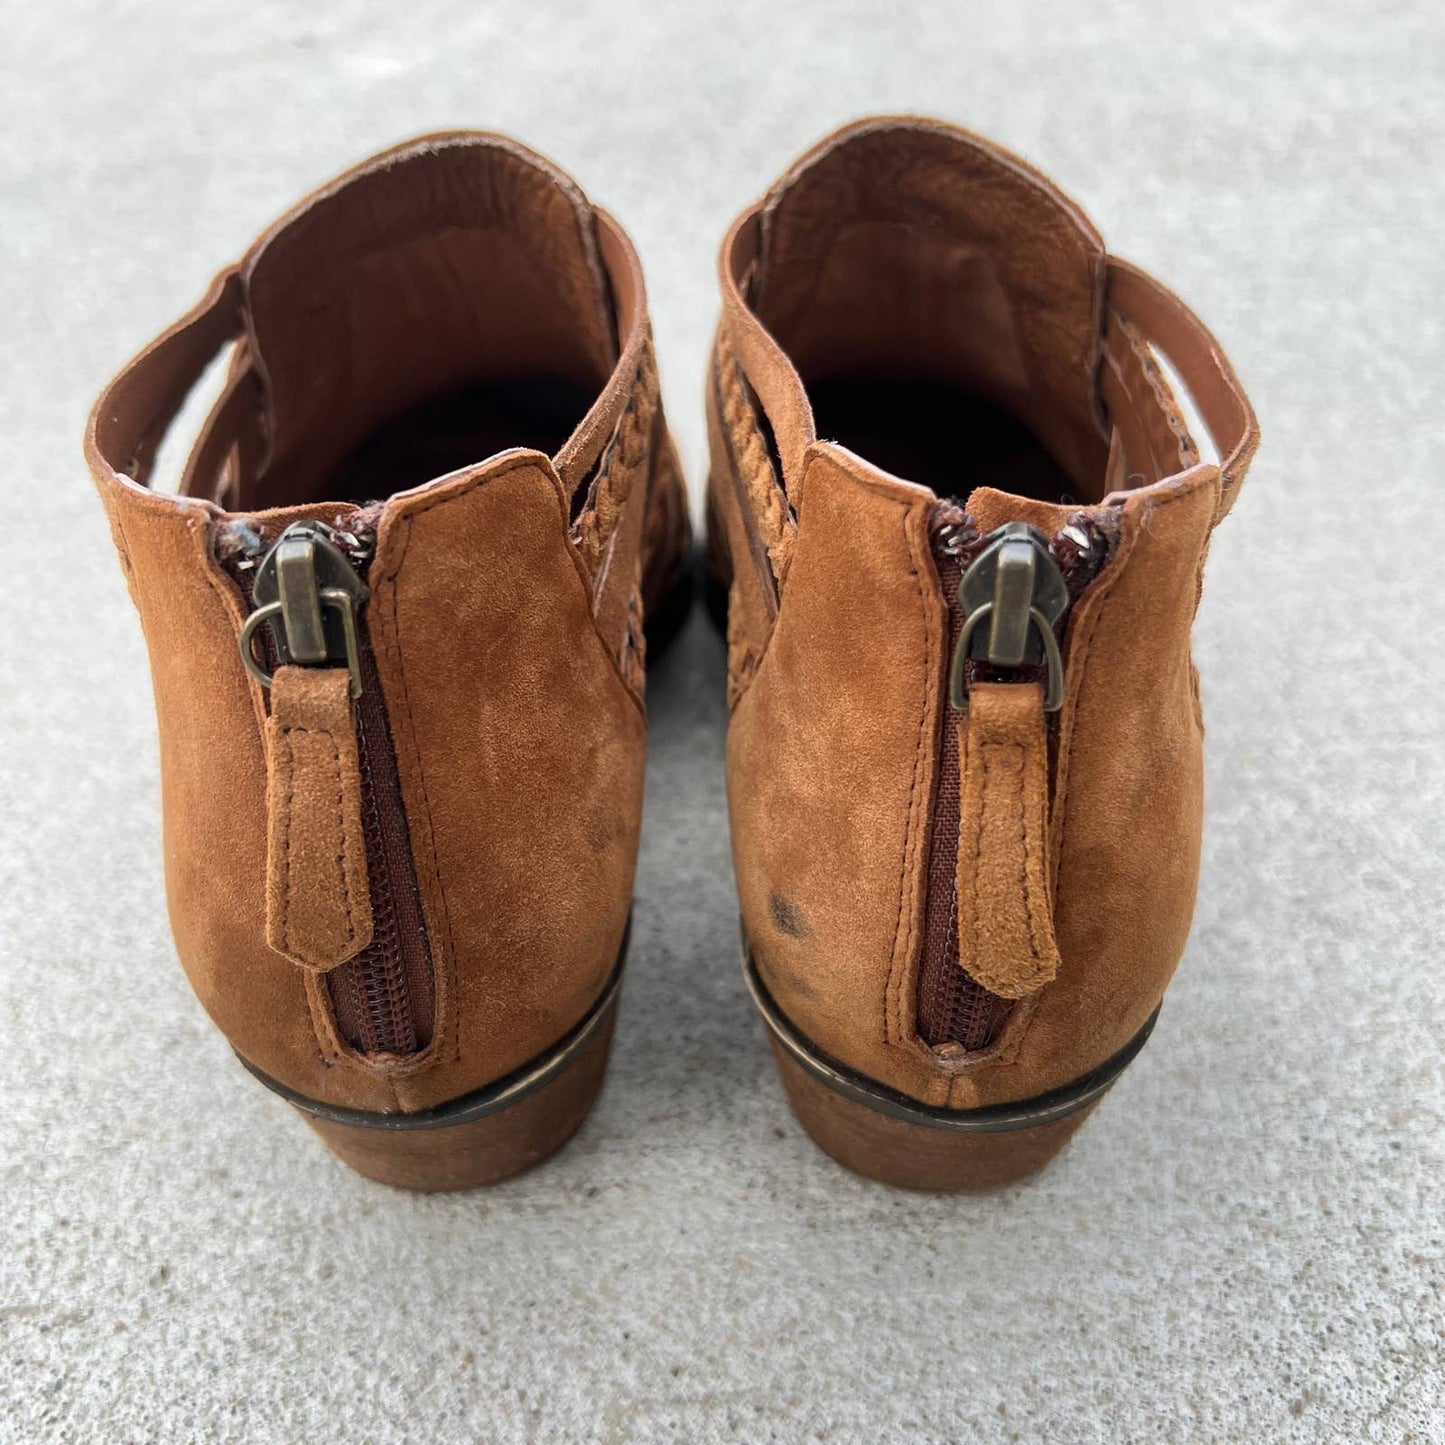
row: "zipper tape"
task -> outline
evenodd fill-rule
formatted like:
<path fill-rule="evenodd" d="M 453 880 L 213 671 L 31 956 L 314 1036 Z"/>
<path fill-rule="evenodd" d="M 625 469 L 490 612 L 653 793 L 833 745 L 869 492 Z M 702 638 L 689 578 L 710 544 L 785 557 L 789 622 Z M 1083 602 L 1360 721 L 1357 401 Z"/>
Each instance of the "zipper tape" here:
<path fill-rule="evenodd" d="M 356 512 L 333 526 L 314 520 L 295 522 L 271 540 L 255 527 L 231 526 L 217 549 L 250 610 L 239 637 L 240 657 L 253 677 L 272 693 L 269 732 L 267 939 L 273 949 L 303 965 L 327 973 L 326 988 L 337 1030 L 348 1046 L 364 1054 L 414 1055 L 429 1045 L 436 1025 L 433 966 L 389 723 L 375 658 L 359 615 L 370 595 L 364 579 L 375 553 L 375 529 Z M 288 689 L 315 688 L 329 674 L 333 706 L 324 728 L 297 736 L 307 747 L 286 747 L 278 734 Z M 304 787 L 295 789 L 297 760 L 311 764 L 299 770 Z"/>
<path fill-rule="evenodd" d="M 502 1079 L 445 1104 L 413 1113 L 383 1113 L 342 1107 L 309 1098 L 270 1077 L 238 1053 L 237 1058 L 254 1077 L 293 1106 L 314 1117 L 349 1126 L 393 1131 L 430 1130 L 465 1124 L 510 1107 L 556 1080 L 601 1030 L 618 1000 L 630 938 L 630 916 L 616 962 L 605 988 L 580 1022 L 557 1045 Z"/>

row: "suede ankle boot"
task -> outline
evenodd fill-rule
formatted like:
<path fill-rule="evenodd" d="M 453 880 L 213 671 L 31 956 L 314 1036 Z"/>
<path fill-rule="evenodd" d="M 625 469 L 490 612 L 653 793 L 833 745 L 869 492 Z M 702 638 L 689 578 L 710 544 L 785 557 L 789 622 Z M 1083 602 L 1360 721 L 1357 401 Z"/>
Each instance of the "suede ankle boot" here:
<path fill-rule="evenodd" d="M 300 203 L 219 276 L 202 302 L 126 367 L 96 403 L 85 447 L 149 648 L 160 730 L 167 895 L 177 948 L 195 991 L 248 1070 L 298 1108 L 339 1156 L 366 1176 L 417 1190 L 469 1187 L 511 1175 L 558 1149 L 587 1115 L 605 1071 L 626 946 L 642 802 L 645 638 L 675 628 L 684 604 L 688 527 L 684 488 L 662 415 L 640 264 L 624 232 L 547 161 L 502 136 L 459 132 L 423 138 L 368 161 Z M 227 378 L 186 465 L 178 496 L 148 489 L 157 447 L 199 374 L 228 348 Z"/>
<path fill-rule="evenodd" d="M 1031 1173 L 1060 1149 L 1146 1041 L 1190 930 L 1201 839 L 1201 711 L 1189 640 L 1209 537 L 1234 502 L 1258 438 L 1250 405 L 1217 343 L 1175 296 L 1137 269 L 1112 257 L 1080 210 L 1029 166 L 987 142 L 938 122 L 884 118 L 853 124 L 809 152 L 730 231 L 721 254 L 723 313 L 712 366 L 708 557 L 728 605 L 728 791 L 746 970 L 796 1115 L 824 1150 L 859 1172 L 896 1185 L 945 1190 L 991 1189 Z M 1159 362 L 1175 367 L 1217 451 L 1206 461 Z"/>

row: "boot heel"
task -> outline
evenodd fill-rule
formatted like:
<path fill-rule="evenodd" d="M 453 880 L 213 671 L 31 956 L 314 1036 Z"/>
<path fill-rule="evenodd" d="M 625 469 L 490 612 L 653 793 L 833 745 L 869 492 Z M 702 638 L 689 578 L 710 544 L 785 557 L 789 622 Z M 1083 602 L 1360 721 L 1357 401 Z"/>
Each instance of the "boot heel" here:
<path fill-rule="evenodd" d="M 802 1067 L 775 1037 L 771 1045 L 792 1111 L 814 1142 L 834 1159 L 864 1177 L 899 1188 L 956 1193 L 983 1193 L 1011 1185 L 1042 1169 L 1063 1148 L 1092 1110 L 1097 1100 L 1054 1122 L 1007 1132 L 963 1133 L 911 1123 L 841 1096 Z"/>
<path fill-rule="evenodd" d="M 1039 1171 L 1061 1150 L 1146 1042 L 1157 1018 L 1157 1010 L 1123 1049 L 1086 1075 L 1062 1087 L 1030 1099 L 964 1111 L 927 1105 L 858 1074 L 823 1054 L 784 1017 L 759 976 L 752 955 L 744 943 L 744 973 L 751 994 L 769 1030 L 769 1039 L 790 1106 L 809 1136 L 831 1157 L 863 1176 L 897 1187 L 945 1192 L 981 1193 L 1004 1187 Z"/>
<path fill-rule="evenodd" d="M 598 1096 L 605 1075 L 616 1016 L 619 990 L 615 982 L 606 996 L 570 1036 L 546 1056 L 505 1079 L 464 1098 L 421 1114 L 378 1114 L 330 1107 L 301 1098 L 261 1075 L 263 1081 L 287 1098 L 340 1160 L 362 1176 L 385 1185 L 420 1192 L 468 1190 L 497 1182 L 537 1165 L 559 1150 L 582 1125 Z"/>

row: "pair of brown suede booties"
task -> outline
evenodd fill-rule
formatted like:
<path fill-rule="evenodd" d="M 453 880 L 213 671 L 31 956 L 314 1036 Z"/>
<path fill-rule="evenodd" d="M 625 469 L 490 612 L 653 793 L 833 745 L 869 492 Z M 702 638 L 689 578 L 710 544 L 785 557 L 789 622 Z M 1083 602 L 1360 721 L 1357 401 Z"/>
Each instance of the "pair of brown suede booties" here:
<path fill-rule="evenodd" d="M 371 1178 L 415 1189 L 474 1187 L 543 1160 L 581 1124 L 602 1081 L 625 961 L 644 781 L 644 663 L 684 616 L 692 568 L 687 495 L 661 407 L 640 265 L 624 231 L 548 161 L 497 134 L 431 135 L 368 161 L 300 203 L 106 388 L 85 444 L 149 646 L 160 728 L 168 898 L 178 951 L 198 995 L 249 1070 L 301 1111 L 342 1159 Z M 1055 1154 L 1145 1042 L 1190 928 L 1201 834 L 1201 720 L 1189 637 L 1209 536 L 1233 502 L 1258 439 L 1251 408 L 1216 342 L 1174 295 L 1107 251 L 1085 216 L 1041 175 L 997 147 L 940 122 L 880 118 L 851 125 L 807 153 L 731 230 L 721 249 L 723 309 L 710 371 L 706 568 L 728 635 L 728 787 L 745 972 L 798 1118 L 825 1150 L 857 1171 L 897 1185 L 950 1190 L 992 1188 L 1031 1173 Z M 226 378 L 173 496 L 147 488 L 157 447 L 201 373 L 228 347 Z M 1203 460 L 1160 359 L 1187 387 L 1218 458 Z"/>

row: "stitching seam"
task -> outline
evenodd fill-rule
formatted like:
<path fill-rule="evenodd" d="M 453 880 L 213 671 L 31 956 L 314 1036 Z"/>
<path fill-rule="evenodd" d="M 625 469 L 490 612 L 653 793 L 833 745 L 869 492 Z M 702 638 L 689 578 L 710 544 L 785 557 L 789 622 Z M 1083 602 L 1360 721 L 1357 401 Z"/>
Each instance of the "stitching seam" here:
<path fill-rule="evenodd" d="M 1068 784 L 1071 767 L 1072 739 L 1078 725 L 1078 716 L 1088 683 L 1094 636 L 1107 611 L 1111 610 L 1117 588 L 1131 559 L 1137 537 L 1126 537 L 1120 556 L 1106 565 L 1106 574 L 1114 572 L 1108 591 L 1101 599 L 1087 634 L 1080 642 L 1078 658 L 1069 660 L 1069 670 L 1077 680 L 1072 697 L 1066 701 L 1069 717 L 1068 750 L 1060 753 L 1059 766 L 1063 773 L 1056 789 L 1054 808 L 1059 817 L 1058 840 L 1055 852 L 1054 894 L 1056 899 L 1062 888 L 1062 868 L 1071 821 Z M 1138 532 L 1146 530 L 1153 516 L 1166 507 L 1193 497 L 1195 489 L 1178 491 L 1152 504 L 1139 519 Z"/>
<path fill-rule="evenodd" d="M 349 863 L 352 841 L 345 804 L 340 750 L 331 730 L 302 727 L 283 727 L 282 737 L 286 750 L 286 793 L 282 811 L 283 823 L 282 853 L 285 865 L 285 882 L 283 896 L 282 934 L 288 952 L 296 952 L 291 926 L 292 878 L 291 847 L 295 770 L 295 750 L 291 734 L 323 737 L 329 749 L 334 774 L 336 794 L 335 805 L 340 843 L 334 859 L 340 880 L 346 926 L 346 944 L 354 944 L 357 934 L 357 909 Z"/>
<path fill-rule="evenodd" d="M 1039 965 L 1042 959 L 1039 943 L 1038 919 L 1029 880 L 1028 855 L 1028 838 L 1025 778 L 1028 760 L 1025 747 L 1020 744 L 1008 745 L 1007 750 L 1018 754 L 1018 766 L 1016 771 L 1011 769 L 1015 781 L 1011 791 L 1015 800 L 1018 823 L 1017 843 L 1019 855 L 1018 883 L 1024 906 L 1029 938 L 1030 957 Z"/>
<path fill-rule="evenodd" d="M 460 1059 L 459 998 L 459 977 L 450 908 L 447 900 L 445 882 L 436 856 L 434 824 L 428 788 L 412 712 L 404 653 L 399 641 L 398 588 L 395 577 L 400 573 L 413 533 L 415 516 L 440 502 L 436 499 L 406 516 L 406 527 L 391 578 L 391 646 L 395 649 L 398 679 L 401 684 L 403 713 L 405 717 L 427 822 L 427 844 L 431 871 L 436 880 L 447 942 L 447 968 L 449 1025 L 452 1033 L 452 1061 Z"/>
<path fill-rule="evenodd" d="M 911 783 L 908 816 L 902 844 L 893 960 L 885 993 L 884 1010 L 884 1041 L 892 1042 L 902 1036 L 902 1015 L 901 996 L 917 920 L 905 931 L 906 900 L 905 893 L 910 853 L 922 845 L 918 837 L 918 798 L 923 771 L 930 695 L 934 673 L 932 630 L 930 626 L 915 544 L 908 530 L 911 508 L 903 509 L 903 531 L 908 550 L 915 595 L 924 624 L 923 683 L 919 690 L 921 699 Z"/>

